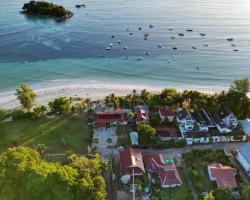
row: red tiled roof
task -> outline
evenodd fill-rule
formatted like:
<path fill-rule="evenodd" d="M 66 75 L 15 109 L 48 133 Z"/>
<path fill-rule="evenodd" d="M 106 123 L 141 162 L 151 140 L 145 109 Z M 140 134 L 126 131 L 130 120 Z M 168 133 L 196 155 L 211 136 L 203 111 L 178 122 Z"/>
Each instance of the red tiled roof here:
<path fill-rule="evenodd" d="M 164 166 L 160 166 L 158 172 L 159 175 L 162 183 L 162 185 L 178 185 L 182 183 L 177 170 L 174 164 L 167 164 Z"/>
<path fill-rule="evenodd" d="M 169 116 L 176 116 L 176 113 L 170 108 L 166 106 L 161 106 L 159 109 L 159 111 L 161 115 L 166 117 Z"/>
<path fill-rule="evenodd" d="M 177 170 L 174 164 L 165 164 L 164 160 L 163 159 L 162 154 L 154 153 L 156 154 L 147 154 L 143 155 L 143 159 L 145 166 L 146 170 L 147 170 L 153 173 L 158 173 L 159 177 L 160 184 L 165 185 L 175 185 L 180 184 L 182 183 Z"/>
<path fill-rule="evenodd" d="M 236 169 L 229 166 L 223 166 L 220 164 L 210 164 L 212 165 L 208 165 L 208 169 L 210 172 L 212 178 L 215 179 L 219 188 L 236 187 L 237 187 L 237 183 L 235 177 L 237 170 Z"/>
<path fill-rule="evenodd" d="M 109 112 L 94 112 L 93 117 L 93 122 L 96 123 L 106 123 L 119 122 L 123 122 L 127 120 L 127 115 L 126 117 L 127 112 L 126 110 L 120 109 L 116 109 L 115 111 Z"/>
<path fill-rule="evenodd" d="M 133 174 L 133 168 L 135 174 L 143 174 L 145 171 L 143 162 L 141 152 L 140 150 L 131 148 L 127 148 L 129 149 L 124 149 L 124 150 L 120 152 L 120 163 L 122 175 L 128 174 L 131 175 Z"/>
<path fill-rule="evenodd" d="M 162 137 L 169 137 L 176 138 L 181 137 L 181 135 L 176 128 L 172 127 L 156 127 L 155 130 L 156 130 L 156 134 Z"/>

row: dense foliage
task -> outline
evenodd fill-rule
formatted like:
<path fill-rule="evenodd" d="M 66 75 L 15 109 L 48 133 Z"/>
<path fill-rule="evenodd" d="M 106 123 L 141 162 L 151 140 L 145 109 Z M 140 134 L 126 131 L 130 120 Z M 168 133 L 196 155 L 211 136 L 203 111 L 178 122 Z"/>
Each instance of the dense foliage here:
<path fill-rule="evenodd" d="M 155 129 L 148 124 L 141 124 L 137 126 L 137 130 L 139 135 L 139 141 L 140 145 L 152 145 L 156 143 L 157 138 Z"/>
<path fill-rule="evenodd" d="M 70 11 L 66 10 L 64 7 L 56 5 L 52 3 L 50 3 L 43 1 L 30 1 L 29 3 L 25 3 L 22 9 L 23 9 L 23 13 L 29 15 L 34 15 L 38 16 L 40 15 L 56 17 L 69 17 L 73 15 Z"/>
<path fill-rule="evenodd" d="M 21 86 L 16 90 L 16 94 L 14 94 L 18 97 L 17 98 L 22 106 L 22 107 L 28 111 L 30 111 L 34 105 L 35 103 L 36 97 L 37 99 L 37 94 L 33 91 L 31 87 L 30 87 L 26 84 L 21 84 Z"/>
<path fill-rule="evenodd" d="M 51 112 L 56 113 L 61 113 L 70 111 L 70 107 L 71 107 L 69 98 L 65 97 L 58 97 L 60 98 L 56 98 L 54 101 L 50 102 L 49 103 L 49 107 L 51 110 Z"/>
<path fill-rule="evenodd" d="M 18 147 L 16 148 L 10 148 L 0 156 L 0 199 L 5 200 L 32 200 L 36 199 L 43 200 L 52 200 L 56 199 L 67 200 L 76 200 L 80 199 L 91 200 L 104 200 L 106 195 L 105 190 L 105 184 L 102 176 L 102 168 L 99 155 L 92 159 L 88 159 L 84 157 L 76 157 L 67 165 L 61 165 L 57 163 L 49 163 L 43 160 L 37 151 L 31 149 L 26 147 Z"/>

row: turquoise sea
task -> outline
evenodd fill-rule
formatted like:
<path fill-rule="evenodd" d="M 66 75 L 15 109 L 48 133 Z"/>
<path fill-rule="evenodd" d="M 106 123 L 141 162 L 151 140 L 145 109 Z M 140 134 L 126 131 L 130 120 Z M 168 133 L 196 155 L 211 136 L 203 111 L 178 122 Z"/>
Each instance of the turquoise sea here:
<path fill-rule="evenodd" d="M 74 16 L 64 22 L 58 22 L 52 19 L 29 18 L 19 13 L 25 0 L 0 0 L 0 93 L 12 90 L 24 82 L 39 87 L 51 87 L 57 82 L 68 80 L 72 82 L 76 81 L 97 82 L 104 84 L 119 84 L 142 85 L 154 87 L 199 88 L 216 91 L 227 87 L 234 79 L 244 76 L 250 76 L 250 0 L 208 0 L 204 1 L 198 0 L 86 0 L 51 0 L 52 2 L 60 4 L 74 12 Z M 86 4 L 86 8 L 76 9 L 75 4 Z M 110 51 L 104 50 L 110 43 L 114 43 Z M 143 33 L 149 33 L 148 40 L 144 40 Z M 227 41 L 227 38 L 234 38 L 232 42 Z M 148 28 L 151 23 L 154 28 Z M 192 32 L 185 31 L 192 28 Z M 177 34 L 183 33 L 184 37 Z M 206 37 L 199 34 L 205 33 Z M 178 50 L 172 50 L 175 46 Z M 161 49 L 158 45 L 162 45 Z"/>

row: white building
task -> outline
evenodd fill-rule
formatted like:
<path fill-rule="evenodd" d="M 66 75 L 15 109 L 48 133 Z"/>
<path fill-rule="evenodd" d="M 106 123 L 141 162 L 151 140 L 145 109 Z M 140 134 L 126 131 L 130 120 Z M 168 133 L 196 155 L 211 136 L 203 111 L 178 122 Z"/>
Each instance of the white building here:
<path fill-rule="evenodd" d="M 182 134 L 186 132 L 191 131 L 194 129 L 195 120 L 188 110 L 184 108 L 181 108 L 177 110 L 177 118 L 176 118 L 179 125 L 180 130 L 182 133 Z"/>

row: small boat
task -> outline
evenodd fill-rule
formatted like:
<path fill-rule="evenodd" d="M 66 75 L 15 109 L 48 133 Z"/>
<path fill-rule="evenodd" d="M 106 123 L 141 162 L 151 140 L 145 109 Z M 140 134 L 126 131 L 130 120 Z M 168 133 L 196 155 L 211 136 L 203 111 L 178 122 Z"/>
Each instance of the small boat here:
<path fill-rule="evenodd" d="M 111 43 L 110 42 L 109 47 L 112 47 L 113 45 L 113 43 Z"/>
<path fill-rule="evenodd" d="M 142 58 L 138 58 L 135 60 L 139 61 L 143 59 Z"/>
<path fill-rule="evenodd" d="M 141 27 L 137 27 L 139 28 L 137 29 L 141 31 L 143 29 Z"/>
<path fill-rule="evenodd" d="M 170 61 L 172 60 L 168 59 L 168 63 L 172 62 Z"/>
<path fill-rule="evenodd" d="M 144 33 L 144 37 L 148 37 L 149 35 L 149 33 Z"/>
<path fill-rule="evenodd" d="M 178 33 L 179 36 L 183 37 L 185 35 L 182 33 Z"/>
<path fill-rule="evenodd" d="M 232 50 L 235 52 L 236 52 L 240 51 L 237 49 Z"/>
<path fill-rule="evenodd" d="M 105 56 L 101 54 L 101 55 L 98 56 L 101 57 L 101 58 Z"/>
<path fill-rule="evenodd" d="M 146 55 L 150 55 L 151 54 L 149 50 L 148 52 L 147 50 Z"/>
<path fill-rule="evenodd" d="M 157 48 L 162 48 L 162 45 L 160 44 L 156 45 L 159 47 Z"/>
<path fill-rule="evenodd" d="M 200 67 L 198 66 L 195 68 L 198 70 L 200 70 Z"/>
<path fill-rule="evenodd" d="M 170 28 L 167 30 L 171 31 L 174 29 Z"/>
<path fill-rule="evenodd" d="M 129 35 L 133 35 L 132 31 L 131 33 L 130 31 Z"/>
<path fill-rule="evenodd" d="M 175 37 L 173 36 L 170 37 L 171 39 L 175 39 Z"/>
<path fill-rule="evenodd" d="M 127 50 L 127 46 L 126 47 L 125 45 L 124 50 Z"/>
<path fill-rule="evenodd" d="M 193 29 L 186 29 L 187 32 L 193 32 Z"/>
<path fill-rule="evenodd" d="M 117 43 L 120 44 L 121 42 L 121 40 L 118 40 Z"/>
<path fill-rule="evenodd" d="M 111 47 L 106 47 L 107 52 L 108 51 L 111 50 Z"/>
<path fill-rule="evenodd" d="M 151 24 L 150 23 L 149 28 L 153 28 L 155 27 Z"/>
<path fill-rule="evenodd" d="M 229 42 L 235 40 L 232 38 L 227 38 L 227 42 L 228 40 Z"/>
<path fill-rule="evenodd" d="M 179 48 L 175 47 L 172 47 L 173 50 L 177 50 Z"/>
<path fill-rule="evenodd" d="M 200 33 L 200 37 L 201 35 L 203 37 L 207 35 L 204 33 Z"/>
<path fill-rule="evenodd" d="M 144 37 L 144 40 L 148 40 L 147 37 Z"/>
<path fill-rule="evenodd" d="M 192 47 L 192 49 L 198 49 L 196 47 Z"/>
<path fill-rule="evenodd" d="M 115 35 L 111 35 L 111 38 L 115 38 Z"/>
<path fill-rule="evenodd" d="M 127 27 L 126 31 L 129 32 L 129 29 Z"/>
<path fill-rule="evenodd" d="M 209 45 L 207 44 L 203 44 L 204 47 L 207 47 Z"/>

